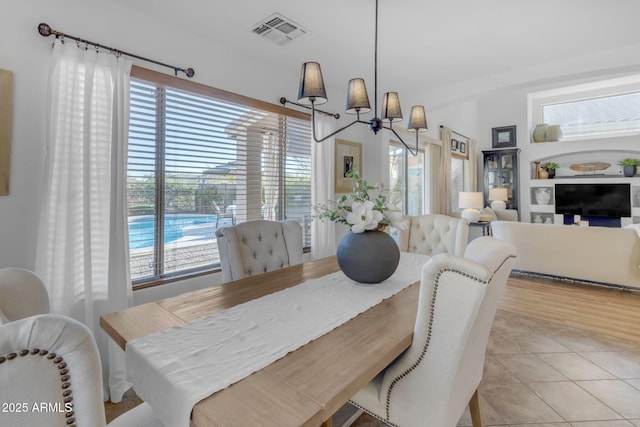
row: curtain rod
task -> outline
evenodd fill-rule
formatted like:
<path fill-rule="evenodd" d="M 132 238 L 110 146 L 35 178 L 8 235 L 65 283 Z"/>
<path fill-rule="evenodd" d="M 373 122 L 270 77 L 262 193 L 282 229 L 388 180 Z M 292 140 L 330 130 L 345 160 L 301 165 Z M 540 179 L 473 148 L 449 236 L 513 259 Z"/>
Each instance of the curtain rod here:
<path fill-rule="evenodd" d="M 467 139 L 472 139 L 464 135 L 459 133 L 452 130 L 451 131 L 451 132 L 459 136 L 463 137 Z M 441 130 L 443 128 L 445 127 L 442 125 L 440 125 Z"/>
<path fill-rule="evenodd" d="M 38 31 L 43 37 L 47 37 L 53 35 L 57 38 L 64 40 L 65 37 L 87 45 L 95 46 L 95 47 L 108 50 L 117 55 L 125 55 L 134 58 L 153 63 L 162 66 L 173 69 L 176 77 L 179 71 L 183 72 L 186 76 L 190 78 L 194 76 L 195 72 L 193 68 L 188 68 L 186 69 L 170 65 L 164 63 L 126 52 L 83 39 L 54 30 L 46 23 L 41 23 L 38 27 Z"/>
<path fill-rule="evenodd" d="M 286 99 L 285 97 L 280 97 L 280 102 L 283 106 L 287 103 L 289 103 L 303 108 L 310 109 L 311 109 L 311 107 L 295 102 Z M 335 119 L 339 119 L 341 114 L 337 113 L 333 113 L 327 112 L 317 109 L 315 109 L 315 111 L 326 115 L 334 117 Z"/>

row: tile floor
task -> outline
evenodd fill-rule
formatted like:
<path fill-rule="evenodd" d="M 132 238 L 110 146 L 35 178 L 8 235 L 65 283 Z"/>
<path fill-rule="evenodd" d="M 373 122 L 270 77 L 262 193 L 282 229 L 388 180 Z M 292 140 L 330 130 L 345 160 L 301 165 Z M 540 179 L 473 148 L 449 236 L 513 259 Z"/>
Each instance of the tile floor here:
<path fill-rule="evenodd" d="M 640 427 L 640 343 L 604 336 L 562 326 L 557 324 L 498 311 L 488 345 L 483 381 L 480 387 L 481 401 L 485 426 L 539 427 Z M 381 423 L 365 414 L 360 416 L 352 423 L 351 427 L 381 427 Z M 459 421 L 458 426 L 471 426 L 468 410 Z"/>

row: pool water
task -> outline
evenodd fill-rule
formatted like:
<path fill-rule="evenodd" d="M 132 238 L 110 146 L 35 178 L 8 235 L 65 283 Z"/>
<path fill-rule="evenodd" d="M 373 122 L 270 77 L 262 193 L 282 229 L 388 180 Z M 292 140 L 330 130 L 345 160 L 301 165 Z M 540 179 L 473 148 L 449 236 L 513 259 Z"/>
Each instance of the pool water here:
<path fill-rule="evenodd" d="M 183 228 L 189 226 L 206 224 L 210 223 L 215 224 L 216 216 L 189 214 L 174 214 L 165 216 L 164 231 L 164 242 L 169 243 L 184 237 Z M 141 216 L 130 218 L 128 224 L 130 249 L 136 249 L 154 246 L 155 238 L 154 240 L 155 218 L 152 216 Z"/>

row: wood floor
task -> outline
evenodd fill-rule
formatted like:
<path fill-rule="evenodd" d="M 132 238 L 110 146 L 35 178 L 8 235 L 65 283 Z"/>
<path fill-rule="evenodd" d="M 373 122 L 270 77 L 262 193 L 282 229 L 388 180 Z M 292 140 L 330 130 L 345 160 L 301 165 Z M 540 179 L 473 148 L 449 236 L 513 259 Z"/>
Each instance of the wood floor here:
<path fill-rule="evenodd" d="M 503 297 L 499 309 L 516 315 L 530 317 L 588 331 L 634 341 L 640 343 L 640 291 L 621 290 L 577 283 L 567 283 L 546 278 L 517 275 L 513 275 L 509 280 Z M 119 404 L 105 403 L 107 422 L 141 402 L 131 390 Z"/>
<path fill-rule="evenodd" d="M 499 308 L 512 313 L 536 318 L 580 329 L 634 341 L 640 342 L 640 292 L 578 283 L 568 283 L 549 279 L 518 275 L 514 275 L 510 278 Z"/>

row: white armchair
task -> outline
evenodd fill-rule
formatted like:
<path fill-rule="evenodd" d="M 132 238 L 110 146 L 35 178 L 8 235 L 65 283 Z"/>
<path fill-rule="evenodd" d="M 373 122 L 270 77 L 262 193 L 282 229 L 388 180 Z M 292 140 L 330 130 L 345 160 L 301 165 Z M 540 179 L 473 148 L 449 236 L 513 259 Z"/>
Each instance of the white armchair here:
<path fill-rule="evenodd" d="M 256 220 L 240 223 L 231 227 L 225 227 L 218 229 L 216 233 L 224 282 L 231 281 L 302 263 L 303 250 L 302 241 L 302 229 L 299 223 L 293 220 L 275 221 Z"/>
<path fill-rule="evenodd" d="M 482 237 L 472 241 L 467 247 L 464 258 L 446 254 L 435 255 L 423 266 L 418 310 L 412 346 L 399 357 L 351 399 L 352 403 L 382 421 L 400 427 L 420 427 L 424 426 L 455 427 L 468 403 L 470 407 L 474 427 L 482 426 L 477 389 L 482 377 L 485 353 L 489 335 L 499 300 L 514 262 L 515 248 L 509 244 L 490 237 Z"/>
<path fill-rule="evenodd" d="M 0 269 L 0 324 L 39 314 L 49 313 L 49 302 L 48 293 L 43 282 L 39 276 L 30 270 L 19 268 L 8 267 Z"/>
<path fill-rule="evenodd" d="M 104 427 L 106 423 L 104 410 L 101 365 L 96 343 L 89 329 L 80 322 L 62 315 L 44 314 L 14 321 L 0 327 L 0 401 L 22 405 L 19 410 L 8 411 L 0 416 L 3 425 L 19 426 L 74 425 L 85 427 Z M 153 416 L 150 406 L 144 403 L 125 413 L 112 422 L 108 427 L 162 426 L 161 421 Z"/>
<path fill-rule="evenodd" d="M 404 216 L 404 219 L 408 221 L 408 229 L 398 231 L 398 242 L 400 251 L 420 253 L 430 255 L 440 253 L 446 253 L 459 256 L 463 255 L 467 244 L 469 233 L 469 225 L 467 220 L 439 214 L 428 214 L 430 215 L 412 216 Z"/>

